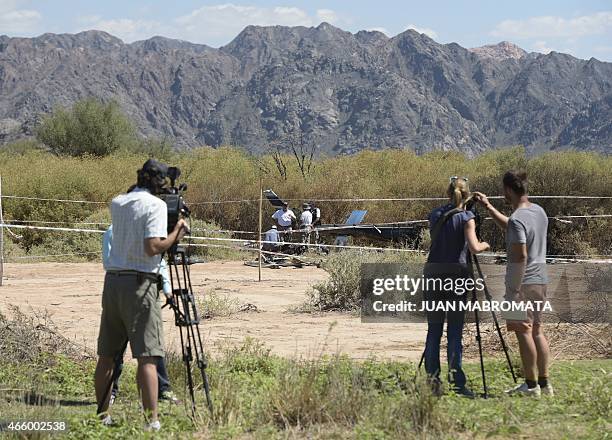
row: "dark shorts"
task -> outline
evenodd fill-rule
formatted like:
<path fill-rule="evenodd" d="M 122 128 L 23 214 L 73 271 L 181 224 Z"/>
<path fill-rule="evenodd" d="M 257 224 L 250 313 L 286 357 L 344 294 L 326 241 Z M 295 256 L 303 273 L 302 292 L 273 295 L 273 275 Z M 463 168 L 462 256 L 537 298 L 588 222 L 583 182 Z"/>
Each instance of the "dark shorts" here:
<path fill-rule="evenodd" d="M 133 358 L 164 356 L 161 308 L 158 302 L 159 291 L 155 275 L 121 274 L 106 272 L 102 301 L 102 311 L 98 341 L 98 355 L 114 357 L 121 352 L 126 341 L 129 341 Z"/>

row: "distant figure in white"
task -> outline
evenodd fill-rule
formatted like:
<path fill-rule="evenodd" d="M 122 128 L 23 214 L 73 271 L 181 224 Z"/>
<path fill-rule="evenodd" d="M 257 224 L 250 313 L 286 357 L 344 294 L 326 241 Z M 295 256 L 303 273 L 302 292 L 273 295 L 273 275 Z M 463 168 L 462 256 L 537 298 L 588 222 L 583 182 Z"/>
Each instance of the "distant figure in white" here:
<path fill-rule="evenodd" d="M 278 226 L 278 230 L 286 233 L 281 235 L 281 240 L 285 241 L 285 235 L 290 234 L 294 222 L 297 222 L 297 219 L 294 213 L 289 207 L 287 203 L 285 202 L 282 209 L 277 210 L 271 217 L 276 221 Z"/>
<path fill-rule="evenodd" d="M 313 213 L 312 215 L 310 204 L 304 203 L 302 208 L 303 210 L 300 217 L 300 228 L 303 232 L 303 243 L 310 243 L 310 234 L 312 230 L 313 218 Z"/>
<path fill-rule="evenodd" d="M 262 246 L 262 251 L 270 251 L 274 252 L 279 250 L 281 240 L 276 225 L 272 225 L 270 229 L 265 232 L 264 238 L 264 242 Z"/>

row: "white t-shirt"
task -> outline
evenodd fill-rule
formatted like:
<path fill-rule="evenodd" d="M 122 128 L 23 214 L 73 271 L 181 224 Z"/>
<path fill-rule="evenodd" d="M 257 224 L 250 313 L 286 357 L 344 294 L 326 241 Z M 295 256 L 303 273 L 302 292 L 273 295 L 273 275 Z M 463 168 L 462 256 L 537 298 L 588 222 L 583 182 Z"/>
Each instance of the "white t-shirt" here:
<path fill-rule="evenodd" d="M 167 238 L 167 207 L 165 202 L 149 193 L 146 189 L 137 188 L 131 192 L 115 197 L 111 203 L 111 212 L 113 229 L 107 270 L 131 270 L 150 273 L 158 273 L 160 269 L 161 255 L 150 257 L 144 252 L 144 239 L 157 237 L 162 238 Z"/>
<path fill-rule="evenodd" d="M 295 215 L 292 210 L 288 209 L 287 211 L 282 211 L 284 210 L 280 209 L 273 214 L 272 218 L 277 221 L 279 226 L 287 227 L 292 225 L 292 219 L 297 220 Z"/>
<path fill-rule="evenodd" d="M 313 217 L 311 212 L 307 210 L 306 210 L 301 213 L 300 221 L 301 225 L 305 226 L 309 226 L 312 225 L 312 221 Z"/>

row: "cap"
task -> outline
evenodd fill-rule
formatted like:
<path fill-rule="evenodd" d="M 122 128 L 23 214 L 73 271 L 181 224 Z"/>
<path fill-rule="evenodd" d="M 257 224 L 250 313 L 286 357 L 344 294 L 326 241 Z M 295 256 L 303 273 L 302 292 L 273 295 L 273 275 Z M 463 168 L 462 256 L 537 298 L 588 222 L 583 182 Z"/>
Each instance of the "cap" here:
<path fill-rule="evenodd" d="M 302 205 L 303 209 L 310 209 L 310 205 L 307 203 L 305 203 Z"/>
<path fill-rule="evenodd" d="M 144 164 L 142 168 L 143 172 L 151 176 L 154 175 L 158 176 L 162 178 L 166 178 L 168 171 L 168 165 L 164 164 L 153 159 L 148 159 Z"/>

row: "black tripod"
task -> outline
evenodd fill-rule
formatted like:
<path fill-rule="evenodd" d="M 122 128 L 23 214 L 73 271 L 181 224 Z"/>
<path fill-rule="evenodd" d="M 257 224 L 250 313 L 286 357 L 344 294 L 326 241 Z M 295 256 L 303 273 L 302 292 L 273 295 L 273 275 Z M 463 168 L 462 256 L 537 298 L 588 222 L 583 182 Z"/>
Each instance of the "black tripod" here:
<path fill-rule="evenodd" d="M 476 339 L 478 343 L 479 354 L 483 387 L 483 397 L 488 398 L 488 388 L 487 388 L 481 337 L 479 316 L 477 307 L 474 310 L 474 315 L 476 327 Z M 491 309 L 491 313 L 498 336 L 513 380 L 516 384 L 517 380 L 507 346 L 501 330 L 497 316 L 494 310 Z M 478 273 L 478 277 L 483 280 L 485 299 L 490 302 L 492 297 L 486 284 L 480 264 L 476 255 L 471 255 L 471 262 L 472 264 L 471 271 L 473 275 L 473 269 L 475 266 Z M 477 300 L 476 289 L 472 289 L 472 300 L 474 304 Z"/>
<path fill-rule="evenodd" d="M 183 247 L 175 245 L 168 251 L 168 261 L 173 301 L 168 303 L 175 313 L 175 324 L 179 329 L 182 352 L 182 357 L 186 370 L 187 383 L 191 401 L 192 413 L 195 417 L 196 407 L 196 400 L 192 365 L 195 364 L 200 371 L 204 392 L 209 410 L 212 414 L 213 409 L 208 378 L 206 372 L 207 363 L 203 347 L 199 326 L 200 320 L 194 298 L 190 276 L 189 259 Z"/>

